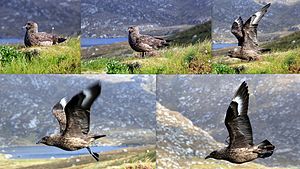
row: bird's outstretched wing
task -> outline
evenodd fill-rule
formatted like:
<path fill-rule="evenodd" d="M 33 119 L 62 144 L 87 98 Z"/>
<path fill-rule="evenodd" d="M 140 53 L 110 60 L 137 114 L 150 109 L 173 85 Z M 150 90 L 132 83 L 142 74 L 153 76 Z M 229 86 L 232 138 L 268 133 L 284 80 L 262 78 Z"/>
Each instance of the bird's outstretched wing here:
<path fill-rule="evenodd" d="M 73 97 L 67 104 L 65 108 L 67 122 L 66 125 L 66 129 L 63 134 L 63 135 L 74 136 L 79 136 L 87 135 L 89 131 L 90 123 L 90 109 L 93 103 L 101 93 L 101 86 L 100 82 L 98 82 L 93 85 L 74 96 Z"/>
<path fill-rule="evenodd" d="M 238 46 L 241 46 L 244 40 L 243 27 L 243 21 L 241 17 L 240 17 L 236 19 L 232 25 L 231 30 L 232 34 L 238 39 Z"/>
<path fill-rule="evenodd" d="M 263 17 L 266 13 L 271 4 L 272 3 L 270 3 L 266 5 L 260 10 L 255 13 L 245 22 L 244 27 L 244 31 L 248 38 L 252 40 L 255 45 L 258 45 L 257 36 L 257 30 L 258 24 Z"/>
<path fill-rule="evenodd" d="M 233 99 L 230 104 L 226 114 L 225 120 L 225 124 L 229 134 L 230 139 L 229 146 L 230 147 L 238 148 L 243 147 L 245 147 L 249 145 L 253 145 L 252 129 L 248 115 L 247 116 L 249 97 L 248 88 L 247 83 L 243 82 L 237 91 Z"/>
<path fill-rule="evenodd" d="M 66 115 L 64 109 L 65 105 L 66 107 L 67 102 L 65 98 L 63 98 L 63 99 L 54 105 L 52 109 L 52 114 L 54 115 L 58 122 L 60 127 L 60 133 L 62 134 L 66 127 Z"/>

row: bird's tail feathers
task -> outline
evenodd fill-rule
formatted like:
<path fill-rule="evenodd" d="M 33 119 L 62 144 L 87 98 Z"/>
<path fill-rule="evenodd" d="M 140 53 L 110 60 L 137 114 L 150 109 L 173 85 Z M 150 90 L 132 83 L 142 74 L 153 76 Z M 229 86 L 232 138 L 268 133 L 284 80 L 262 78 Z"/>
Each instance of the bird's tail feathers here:
<path fill-rule="evenodd" d="M 94 135 L 92 138 L 96 140 L 97 139 L 104 137 L 106 137 L 106 135 Z"/>
<path fill-rule="evenodd" d="M 58 39 L 58 43 L 61 43 L 67 40 L 68 39 L 64 38 L 59 37 Z"/>
<path fill-rule="evenodd" d="M 258 156 L 259 158 L 263 158 L 270 157 L 272 155 L 275 148 L 275 146 L 271 144 L 268 140 L 265 140 L 256 146 L 258 146 L 258 152 L 257 150 Z"/>

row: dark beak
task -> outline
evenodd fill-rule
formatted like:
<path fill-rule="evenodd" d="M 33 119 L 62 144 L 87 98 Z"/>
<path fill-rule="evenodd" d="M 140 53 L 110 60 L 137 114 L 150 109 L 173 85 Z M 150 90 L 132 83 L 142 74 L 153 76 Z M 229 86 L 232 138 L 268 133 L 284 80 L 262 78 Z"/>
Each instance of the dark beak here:
<path fill-rule="evenodd" d="M 37 143 L 36 141 L 36 144 L 40 144 L 41 142 L 41 141 L 40 139 Z"/>
<path fill-rule="evenodd" d="M 204 158 L 207 159 L 211 158 L 209 154 L 207 157 Z"/>

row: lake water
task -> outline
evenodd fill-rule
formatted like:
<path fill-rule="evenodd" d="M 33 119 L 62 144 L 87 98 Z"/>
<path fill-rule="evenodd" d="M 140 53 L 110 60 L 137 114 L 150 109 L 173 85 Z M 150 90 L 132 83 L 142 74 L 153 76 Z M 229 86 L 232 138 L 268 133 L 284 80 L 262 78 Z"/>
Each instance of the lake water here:
<path fill-rule="evenodd" d="M 0 153 L 2 154 L 6 154 L 6 156 L 10 156 L 11 159 L 31 159 L 60 158 L 67 158 L 73 156 L 83 155 L 88 155 L 89 153 L 87 149 L 83 149 L 75 151 L 65 151 L 55 147 L 47 146 L 17 146 L 19 147 L 14 147 L 0 148 Z M 91 147 L 91 150 L 94 152 L 100 153 L 100 157 L 101 156 L 101 152 L 105 152 L 125 148 L 124 146 L 98 146 L 96 147 Z"/>
<path fill-rule="evenodd" d="M 23 39 L 13 38 L 0 38 L 0 45 L 16 44 L 21 44 L 25 41 Z"/>
<path fill-rule="evenodd" d="M 212 47 L 213 50 L 216 50 L 230 47 L 237 46 L 239 45 L 235 43 L 214 43 Z"/>
<path fill-rule="evenodd" d="M 129 39 L 126 37 L 120 37 L 116 38 L 82 38 L 81 41 L 81 47 L 88 47 L 104 45 L 108 45 L 116 43 L 123 42 L 127 41 Z"/>

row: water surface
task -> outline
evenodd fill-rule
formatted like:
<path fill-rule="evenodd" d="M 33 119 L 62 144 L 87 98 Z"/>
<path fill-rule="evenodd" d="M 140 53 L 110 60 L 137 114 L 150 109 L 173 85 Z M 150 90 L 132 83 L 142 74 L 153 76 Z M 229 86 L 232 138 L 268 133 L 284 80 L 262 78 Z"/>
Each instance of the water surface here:
<path fill-rule="evenodd" d="M 214 43 L 212 47 L 213 50 L 216 50 L 230 47 L 237 46 L 239 45 L 235 43 Z"/>
<path fill-rule="evenodd" d="M 18 44 L 22 44 L 24 40 L 23 39 L 13 38 L 0 38 L 0 45 L 5 45 Z"/>
<path fill-rule="evenodd" d="M 116 43 L 123 42 L 127 41 L 129 39 L 126 37 L 120 37 L 116 38 L 82 38 L 81 41 L 81 47 L 90 47 L 104 45 L 108 45 Z"/>
<path fill-rule="evenodd" d="M 16 147 L 10 147 L 0 148 L 0 153 L 2 154 L 6 154 L 6 157 L 9 157 L 13 159 L 38 159 L 57 158 L 66 158 L 74 156 L 83 155 L 88 155 L 89 153 L 87 149 L 83 149 L 75 151 L 65 151 L 55 147 L 47 146 L 20 146 Z M 125 146 L 98 146 L 96 147 L 91 147 L 92 151 L 99 153 L 104 152 L 125 148 Z"/>

